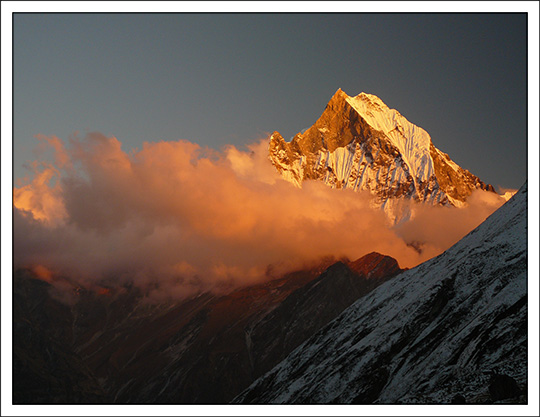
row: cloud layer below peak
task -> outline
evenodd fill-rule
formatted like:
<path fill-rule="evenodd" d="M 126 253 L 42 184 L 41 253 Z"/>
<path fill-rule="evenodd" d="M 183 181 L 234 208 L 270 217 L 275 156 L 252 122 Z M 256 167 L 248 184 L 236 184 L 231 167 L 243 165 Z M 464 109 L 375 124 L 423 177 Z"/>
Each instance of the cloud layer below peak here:
<path fill-rule="evenodd" d="M 505 201 L 492 193 L 477 191 L 470 197 L 467 208 L 416 207 L 417 217 L 396 229 L 389 227 L 383 213 L 370 207 L 370 193 L 332 189 L 317 181 L 307 181 L 300 189 L 283 180 L 267 158 L 267 141 L 251 144 L 245 151 L 229 146 L 220 151 L 206 149 L 187 141 L 145 143 L 140 150 L 124 151 L 118 139 L 93 132 L 81 138 L 74 136 L 66 143 L 54 136 L 38 136 L 37 160 L 32 163 L 33 178 L 19 181 L 14 190 L 14 248 L 15 268 L 24 267 L 37 268 L 51 280 L 51 276 L 68 276 L 87 285 L 116 285 L 130 282 L 140 286 L 156 297 L 183 297 L 201 291 L 251 284 L 278 277 L 280 273 L 307 265 L 327 255 L 355 259 L 373 250 L 396 258 L 402 267 L 412 267 L 442 252 L 480 223 Z M 409 246 L 409 242 L 422 242 L 422 253 Z"/>

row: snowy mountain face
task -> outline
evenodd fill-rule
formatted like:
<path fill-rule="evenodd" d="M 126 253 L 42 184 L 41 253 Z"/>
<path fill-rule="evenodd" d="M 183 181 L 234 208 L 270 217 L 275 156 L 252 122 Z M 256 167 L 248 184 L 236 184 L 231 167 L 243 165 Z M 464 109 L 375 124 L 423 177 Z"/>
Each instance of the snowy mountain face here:
<path fill-rule="evenodd" d="M 254 383 L 233 401 L 243 403 L 378 403 L 389 404 L 412 403 L 526 403 L 527 367 L 527 188 L 525 184 L 520 191 L 482 224 L 441 255 L 393 278 L 358 300 L 334 320 L 290 354 L 286 359 Z"/>
<path fill-rule="evenodd" d="M 289 143 L 276 131 L 270 137 L 269 158 L 285 179 L 300 187 L 305 180 L 319 180 L 334 188 L 348 188 L 356 191 L 369 190 L 376 197 L 375 204 L 384 210 L 392 222 L 408 218 L 410 213 L 404 212 L 400 201 L 409 199 L 417 202 L 461 207 L 474 189 L 494 191 L 492 186 L 484 183 L 478 178 L 456 164 L 444 153 L 435 148 L 428 133 L 421 128 L 411 123 L 396 110 L 388 108 L 377 96 L 363 93 L 351 98 L 339 88 L 321 116 L 314 125 L 302 133 L 298 133 Z"/>

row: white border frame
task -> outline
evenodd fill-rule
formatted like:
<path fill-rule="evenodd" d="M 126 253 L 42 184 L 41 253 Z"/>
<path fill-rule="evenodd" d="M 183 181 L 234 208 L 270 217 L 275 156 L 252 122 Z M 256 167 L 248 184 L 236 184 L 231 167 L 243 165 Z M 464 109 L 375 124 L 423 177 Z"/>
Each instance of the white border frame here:
<path fill-rule="evenodd" d="M 380 2 L 339 1 L 335 2 L 274 2 L 268 1 L 258 2 L 244 1 L 228 2 L 215 1 L 205 2 L 140 2 L 118 1 L 105 2 L 33 1 L 2 1 L 1 6 L 2 99 L 1 150 L 2 233 L 1 238 L 2 340 L 1 415 L 87 416 L 94 415 L 119 415 L 132 416 L 155 415 L 262 415 L 303 415 L 307 416 L 338 415 L 348 416 L 357 415 L 416 415 L 420 416 L 477 415 L 503 416 L 510 415 L 539 415 L 538 388 L 538 352 L 539 282 L 538 253 L 539 173 L 538 169 L 539 143 L 538 115 L 539 111 L 539 55 L 539 3 L 535 1 L 514 1 L 404 2 L 400 1 Z M 12 227 L 11 221 L 12 171 L 12 12 L 206 12 L 211 10 L 217 12 L 384 12 L 390 10 L 398 13 L 425 12 L 528 12 L 528 118 L 529 256 L 528 308 L 529 322 L 529 404 L 525 406 L 508 406 L 504 405 L 476 406 L 459 405 L 449 406 L 393 406 L 389 405 L 345 406 L 338 405 L 296 406 L 291 405 L 271 406 L 225 405 L 216 406 L 202 405 L 135 405 L 131 406 L 115 405 L 11 406 L 11 359 Z"/>

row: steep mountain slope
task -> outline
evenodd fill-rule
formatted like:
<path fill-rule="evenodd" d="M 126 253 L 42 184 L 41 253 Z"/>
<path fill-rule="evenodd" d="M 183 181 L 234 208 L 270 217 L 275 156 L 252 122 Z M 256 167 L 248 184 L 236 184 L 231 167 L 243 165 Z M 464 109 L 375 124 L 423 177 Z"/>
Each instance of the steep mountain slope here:
<path fill-rule="evenodd" d="M 254 375 L 259 376 L 273 367 L 295 348 L 338 315 L 355 301 L 401 271 L 396 260 L 390 257 L 373 252 L 353 262 L 338 262 L 331 266 L 317 278 L 306 285 L 293 292 L 271 312 L 253 326 L 245 331 L 249 333 L 252 355 Z"/>
<path fill-rule="evenodd" d="M 318 276 L 327 265 L 311 270 L 297 271 L 277 280 L 241 289 L 224 296 L 203 295 L 204 302 L 198 302 L 186 311 L 184 303 L 176 307 L 165 315 L 149 317 L 145 322 L 145 329 L 137 330 L 134 336 L 116 345 L 116 355 L 131 360 L 117 370 L 111 369 L 117 374 L 108 378 L 111 385 L 109 389 L 116 392 L 115 401 L 122 403 L 201 403 L 210 404 L 227 403 L 254 379 L 250 356 L 251 348 L 245 329 L 251 326 L 271 311 L 293 292 Z M 126 355 L 124 351 L 132 346 L 134 356 Z M 152 339 L 150 343 L 144 344 L 146 338 Z M 92 345 L 100 346 L 99 339 Z M 105 340 L 111 339 L 111 335 L 105 335 Z M 87 349 L 91 351 L 93 346 L 89 345 Z"/>
<path fill-rule="evenodd" d="M 247 403 L 444 403 L 526 402 L 527 368 L 527 188 L 525 184 L 515 196 L 477 228 L 441 255 L 393 278 L 358 300 L 327 326 L 298 348 L 276 367 L 255 382 L 233 401 Z"/>
<path fill-rule="evenodd" d="M 494 191 L 492 186 L 484 183 L 478 178 L 459 166 L 434 146 L 427 132 L 411 123 L 396 110 L 390 109 L 376 96 L 363 93 L 351 98 L 339 88 L 329 102 L 320 118 L 305 132 L 297 134 L 289 143 L 276 131 L 270 137 L 269 158 L 285 179 L 299 186 L 306 180 L 320 180 L 334 188 L 347 188 L 355 190 L 368 190 L 376 197 L 375 205 L 383 208 L 392 222 L 408 218 L 411 214 L 403 204 L 403 199 L 432 204 L 462 206 L 474 189 Z"/>
<path fill-rule="evenodd" d="M 41 402 L 93 402 L 106 401 L 120 403 L 227 403 L 258 377 L 281 361 L 296 347 L 335 317 L 358 298 L 401 271 L 396 261 L 389 257 L 373 253 L 354 262 L 326 259 L 318 267 L 293 272 L 273 281 L 237 290 L 227 295 L 218 296 L 206 293 L 182 302 L 157 305 L 142 302 L 142 293 L 135 288 L 119 288 L 99 293 L 75 287 L 70 308 L 50 297 L 51 284 L 31 278 L 29 271 L 20 271 L 15 278 L 16 297 L 14 353 L 17 359 L 14 369 L 15 395 L 22 404 L 34 400 Z M 24 387 L 42 373 L 53 376 L 36 387 L 32 398 L 26 397 Z M 64 382 L 53 375 L 68 375 L 65 379 L 76 392 L 69 394 L 65 389 Z M 49 343 L 27 344 L 30 337 L 44 339 Z M 49 355 L 51 351 L 56 359 L 51 364 Z"/>
<path fill-rule="evenodd" d="M 191 403 L 226 403 L 258 377 L 278 363 L 296 347 L 335 317 L 358 298 L 400 271 L 396 263 L 378 278 L 368 279 L 363 275 L 352 272 L 340 262 L 331 266 L 314 279 L 291 292 L 280 290 L 287 280 L 244 289 L 223 297 L 208 305 L 205 319 L 200 322 L 200 327 L 191 329 L 191 333 L 198 332 L 186 350 L 186 336 L 176 337 L 177 342 L 169 347 L 168 355 L 170 359 L 167 366 L 153 378 L 141 381 L 146 387 L 155 386 L 147 395 L 147 401 Z M 342 279 L 343 274 L 333 273 L 336 268 L 348 271 L 347 279 Z M 135 401 L 137 397 L 126 398 L 125 401 Z M 267 287 L 272 290 L 265 293 Z"/>

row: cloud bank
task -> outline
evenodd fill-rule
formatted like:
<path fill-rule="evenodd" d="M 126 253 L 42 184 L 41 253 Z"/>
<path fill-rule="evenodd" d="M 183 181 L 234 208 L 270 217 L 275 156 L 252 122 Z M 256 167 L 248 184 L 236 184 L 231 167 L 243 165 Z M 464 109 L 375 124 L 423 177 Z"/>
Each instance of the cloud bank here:
<path fill-rule="evenodd" d="M 124 151 L 118 139 L 93 132 L 81 138 L 75 135 L 66 143 L 54 136 L 38 136 L 37 159 L 30 166 L 34 176 L 20 181 L 14 189 L 14 268 L 31 267 L 49 281 L 59 276 L 67 276 L 85 285 L 116 285 L 134 283 L 155 296 L 185 297 L 199 291 L 216 290 L 254 283 L 278 277 L 280 273 L 314 263 L 324 256 L 358 258 L 374 250 L 395 257 L 402 267 L 412 267 L 442 252 L 479 224 L 505 201 L 492 193 L 477 191 L 470 198 L 465 209 L 425 207 L 416 207 L 418 215 L 410 222 L 393 229 L 388 226 L 382 212 L 370 208 L 371 194 L 332 189 L 317 181 L 305 182 L 301 190 L 282 179 L 267 158 L 267 141 L 262 141 L 241 150 L 231 146 L 219 151 L 204 148 L 187 141 L 144 143 L 143 148 Z M 421 254 L 410 242 L 421 242 Z"/>

